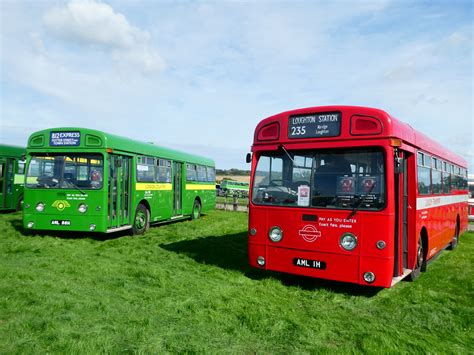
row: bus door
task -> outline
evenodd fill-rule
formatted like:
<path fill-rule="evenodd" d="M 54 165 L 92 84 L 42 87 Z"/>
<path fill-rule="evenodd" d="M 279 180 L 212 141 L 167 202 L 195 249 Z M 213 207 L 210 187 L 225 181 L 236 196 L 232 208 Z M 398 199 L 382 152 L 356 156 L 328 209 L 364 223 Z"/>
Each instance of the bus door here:
<path fill-rule="evenodd" d="M 182 168 L 183 164 L 180 162 L 173 162 L 173 216 L 178 216 L 182 215 L 182 186 L 183 188 L 182 179 Z"/>
<path fill-rule="evenodd" d="M 125 225 L 129 225 L 131 220 L 130 215 L 130 181 L 131 161 L 131 157 L 111 154 L 109 156 L 108 198 L 108 211 L 109 227 L 113 228 L 117 228 Z"/>
<path fill-rule="evenodd" d="M 14 167 L 14 159 L 4 158 L 0 158 L 0 208 L 11 208 L 13 203 L 13 189 Z"/>
<path fill-rule="evenodd" d="M 410 153 L 400 150 L 395 152 L 395 166 L 399 168 L 395 168 L 395 217 L 395 253 L 394 257 L 395 261 L 394 266 L 394 275 L 395 277 L 403 275 L 408 268 L 408 222 L 410 205 L 408 184 L 410 172 L 408 161 Z"/>

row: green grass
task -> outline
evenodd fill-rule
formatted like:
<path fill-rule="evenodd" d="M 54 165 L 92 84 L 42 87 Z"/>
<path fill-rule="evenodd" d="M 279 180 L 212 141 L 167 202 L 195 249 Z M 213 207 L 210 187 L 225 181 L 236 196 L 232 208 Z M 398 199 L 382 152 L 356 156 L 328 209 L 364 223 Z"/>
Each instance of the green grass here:
<path fill-rule="evenodd" d="M 70 236 L 24 235 L 21 229 L 21 214 L 0 214 L 0 353 L 99 353 L 225 352 L 246 353 L 355 352 L 384 353 L 472 353 L 474 346 L 472 323 L 473 317 L 473 289 L 474 233 L 465 233 L 454 252 L 445 251 L 415 283 L 402 282 L 391 289 L 377 289 L 267 272 L 249 268 L 246 257 L 246 214 L 216 211 L 196 221 L 175 223 L 153 228 L 142 237 L 119 236 L 114 238 Z"/>

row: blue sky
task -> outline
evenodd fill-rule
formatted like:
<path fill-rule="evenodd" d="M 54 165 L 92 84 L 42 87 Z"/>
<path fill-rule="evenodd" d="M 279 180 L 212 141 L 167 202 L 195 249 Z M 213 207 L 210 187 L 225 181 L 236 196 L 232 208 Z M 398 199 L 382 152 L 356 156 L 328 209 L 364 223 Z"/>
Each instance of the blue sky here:
<path fill-rule="evenodd" d="M 28 135 L 39 129 L 61 126 L 90 127 L 140 140 L 214 157 L 218 168 L 248 168 L 244 161 L 251 144 L 255 126 L 263 118 L 288 109 L 333 104 L 359 105 L 381 108 L 427 134 L 466 158 L 474 171 L 473 121 L 473 7 L 470 1 L 255 1 L 249 2 L 143 1 L 16 1 L 2 0 L 1 5 L 1 73 L 0 142 L 25 146 Z"/>

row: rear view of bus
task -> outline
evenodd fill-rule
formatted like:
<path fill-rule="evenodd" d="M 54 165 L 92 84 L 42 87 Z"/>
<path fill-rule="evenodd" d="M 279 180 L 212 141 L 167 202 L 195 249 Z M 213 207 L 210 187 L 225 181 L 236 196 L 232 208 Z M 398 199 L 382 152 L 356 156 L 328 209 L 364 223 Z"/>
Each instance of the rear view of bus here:
<path fill-rule="evenodd" d="M 434 142 L 381 110 L 361 107 L 332 106 L 301 109 L 282 113 L 262 120 L 256 128 L 253 146 L 248 242 L 249 260 L 252 266 L 264 269 L 373 286 L 388 287 L 410 274 L 414 279 L 426 266 L 426 260 L 453 241 L 467 225 L 467 195 L 462 185 L 451 187 L 451 173 L 442 173 L 442 161 L 459 174 L 466 173 L 464 160 L 446 151 Z M 421 196 L 416 175 L 425 171 L 417 168 L 417 155 L 418 151 L 431 152 L 440 165 L 432 167 L 446 178 L 446 190 L 439 186 L 436 191 L 429 180 L 426 197 Z M 461 181 L 460 177 L 452 176 L 455 181 Z M 431 202 L 430 208 L 421 204 Z"/>

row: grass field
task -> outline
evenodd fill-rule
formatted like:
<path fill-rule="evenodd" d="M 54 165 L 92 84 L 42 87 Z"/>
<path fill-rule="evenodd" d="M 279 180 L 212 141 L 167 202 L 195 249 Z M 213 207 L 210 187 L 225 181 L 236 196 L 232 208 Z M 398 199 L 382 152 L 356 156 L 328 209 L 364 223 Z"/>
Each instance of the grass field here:
<path fill-rule="evenodd" d="M 389 353 L 472 353 L 474 349 L 472 322 L 474 318 L 473 293 L 474 232 L 464 234 L 454 252 L 445 251 L 415 283 L 402 282 L 391 289 L 377 289 L 266 272 L 249 268 L 246 258 L 246 214 L 216 211 L 196 221 L 175 223 L 153 228 L 143 236 L 131 237 L 126 235 L 109 237 L 22 235 L 20 213 L 0 214 L 0 353 L 99 353 L 223 352 L 252 353 L 348 352 Z"/>

